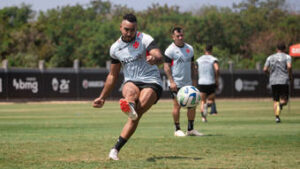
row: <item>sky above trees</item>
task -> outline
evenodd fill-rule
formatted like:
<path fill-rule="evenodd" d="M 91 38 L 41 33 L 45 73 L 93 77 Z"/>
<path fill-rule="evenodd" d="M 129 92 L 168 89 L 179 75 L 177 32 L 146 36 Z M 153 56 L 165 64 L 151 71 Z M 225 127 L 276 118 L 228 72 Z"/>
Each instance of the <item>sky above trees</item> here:
<path fill-rule="evenodd" d="M 125 5 L 129 8 L 133 8 L 135 10 L 145 10 L 154 3 L 157 3 L 161 5 L 167 4 L 170 6 L 175 6 L 173 5 L 179 6 L 180 11 L 192 11 L 196 9 L 200 8 L 206 5 L 213 5 L 221 7 L 232 7 L 233 2 L 237 4 L 244 0 L 185 0 L 187 1 L 179 0 L 125 0 L 127 1 L 121 0 L 110 0 L 111 3 L 115 5 Z M 23 3 L 32 5 L 32 9 L 38 11 L 40 10 L 45 11 L 49 9 L 57 8 L 59 6 L 73 5 L 77 4 L 84 5 L 88 5 L 91 0 L 50 0 L 52 1 L 44 0 L 3 0 L 5 1 L 0 0 L 0 9 L 4 7 L 15 5 L 17 6 Z M 286 7 L 290 10 L 300 12 L 300 0 L 286 0 Z"/>

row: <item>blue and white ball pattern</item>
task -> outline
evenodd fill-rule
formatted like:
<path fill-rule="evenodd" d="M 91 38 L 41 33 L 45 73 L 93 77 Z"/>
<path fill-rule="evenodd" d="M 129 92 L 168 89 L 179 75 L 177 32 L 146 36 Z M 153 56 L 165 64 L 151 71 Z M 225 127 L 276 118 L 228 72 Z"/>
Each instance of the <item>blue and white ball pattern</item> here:
<path fill-rule="evenodd" d="M 181 88 L 180 89 L 177 94 L 177 99 L 178 103 L 181 107 L 192 108 L 196 107 L 199 103 L 201 99 L 199 90 L 196 87 L 192 86 L 185 86 Z"/>

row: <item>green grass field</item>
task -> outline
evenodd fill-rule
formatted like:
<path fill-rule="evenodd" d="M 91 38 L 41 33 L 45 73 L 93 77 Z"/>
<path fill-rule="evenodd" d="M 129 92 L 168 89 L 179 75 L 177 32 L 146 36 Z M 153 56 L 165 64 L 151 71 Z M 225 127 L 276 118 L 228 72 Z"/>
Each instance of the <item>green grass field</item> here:
<path fill-rule="evenodd" d="M 112 168 L 129 169 L 135 168 L 139 169 L 146 168 L 162 169 L 203 168 L 285 168 L 289 169 L 300 168 L 300 99 L 292 99 L 290 112 L 286 106 L 281 116 L 282 123 L 276 124 L 272 109 L 272 99 L 246 100 L 223 100 L 217 100 L 219 115 L 208 117 L 208 123 L 201 123 L 199 110 L 197 110 L 197 117 L 195 123 L 195 128 L 207 135 L 202 137 L 193 137 L 175 138 L 173 134 L 174 128 L 171 115 L 172 102 L 167 100 L 160 101 L 144 115 L 136 132 L 119 154 L 121 161 L 111 161 L 107 159 L 110 148 L 114 145 L 127 118 L 124 114 L 120 112 L 118 102 L 107 102 L 102 109 L 93 109 L 90 102 L 41 103 L 0 103 L 0 169 L 16 168 L 60 168 L 65 169 L 84 168 L 89 169 L 93 168 L 108 169 Z M 181 116 L 181 127 L 185 132 L 187 125 L 186 113 L 182 109 Z"/>

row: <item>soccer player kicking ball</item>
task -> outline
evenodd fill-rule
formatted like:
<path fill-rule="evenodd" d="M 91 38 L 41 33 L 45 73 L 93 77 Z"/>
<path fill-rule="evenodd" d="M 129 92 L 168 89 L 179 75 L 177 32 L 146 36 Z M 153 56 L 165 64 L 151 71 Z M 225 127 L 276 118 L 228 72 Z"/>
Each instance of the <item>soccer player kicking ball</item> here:
<path fill-rule="evenodd" d="M 165 57 L 164 70 L 167 76 L 168 80 L 169 87 L 171 92 L 171 96 L 173 99 L 173 109 L 172 113 L 175 126 L 175 131 L 174 135 L 179 137 L 184 136 L 202 136 L 203 134 L 194 129 L 194 125 L 195 113 L 196 113 L 195 108 L 187 108 L 188 126 L 188 130 L 186 134 L 181 130 L 179 118 L 180 118 L 180 111 L 181 107 L 178 103 L 176 97 L 177 93 L 181 87 L 188 85 L 196 85 L 196 80 L 194 74 L 195 74 L 194 63 L 193 64 L 194 58 L 194 54 L 192 46 L 184 42 L 184 34 L 183 29 L 179 27 L 175 27 L 172 31 L 172 35 L 173 43 L 169 45 L 165 52 Z M 193 83 L 191 82 L 193 78 Z"/>
<path fill-rule="evenodd" d="M 271 86 L 272 90 L 272 94 L 274 102 L 273 106 L 275 117 L 275 119 L 276 123 L 280 123 L 281 121 L 279 116 L 282 109 L 287 103 L 289 98 L 289 83 L 292 79 L 292 71 L 291 56 L 288 55 L 284 53 L 284 51 L 286 47 L 284 43 L 279 43 L 277 46 L 277 53 L 274 54 L 268 57 L 265 63 L 264 68 L 264 72 L 265 72 L 270 75 L 269 78 L 269 82 Z"/>
<path fill-rule="evenodd" d="M 141 32 L 137 32 L 137 20 L 134 14 L 124 14 L 120 27 L 120 29 L 122 36 L 110 47 L 111 65 L 110 71 L 107 77 L 105 85 L 99 97 L 94 100 L 93 107 L 100 108 L 104 105 L 105 100 L 113 88 L 118 78 L 119 73 L 122 65 L 124 76 L 124 82 L 122 90 L 122 94 L 124 98 L 120 100 L 121 110 L 129 117 L 115 145 L 111 150 L 108 157 L 113 160 L 119 160 L 118 153 L 135 131 L 142 116 L 146 111 L 150 109 L 152 105 L 156 103 L 160 97 L 162 90 L 162 83 L 159 70 L 156 64 L 161 64 L 163 56 L 150 35 Z"/>

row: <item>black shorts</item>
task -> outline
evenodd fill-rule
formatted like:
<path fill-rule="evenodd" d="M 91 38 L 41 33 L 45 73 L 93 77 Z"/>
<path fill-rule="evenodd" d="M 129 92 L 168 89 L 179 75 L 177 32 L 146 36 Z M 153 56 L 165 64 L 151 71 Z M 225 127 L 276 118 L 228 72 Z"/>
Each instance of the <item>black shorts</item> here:
<path fill-rule="evenodd" d="M 216 87 L 216 85 L 214 84 L 210 84 L 212 85 L 199 85 L 197 86 L 199 90 L 201 93 L 205 93 L 207 96 L 211 94 L 215 93 Z"/>
<path fill-rule="evenodd" d="M 156 104 L 159 99 L 160 99 L 162 92 L 162 87 L 159 85 L 155 83 L 147 83 L 132 81 L 128 81 L 124 83 L 130 82 L 134 83 L 139 89 L 140 91 L 145 88 L 151 88 L 155 91 L 157 95 L 157 99 L 154 104 Z"/>
<path fill-rule="evenodd" d="M 289 97 L 289 86 L 288 84 L 284 84 L 282 85 L 274 85 L 270 86 L 272 87 L 272 92 L 273 100 L 275 101 L 279 101 L 281 97 L 282 98 L 286 98 L 288 101 Z"/>

